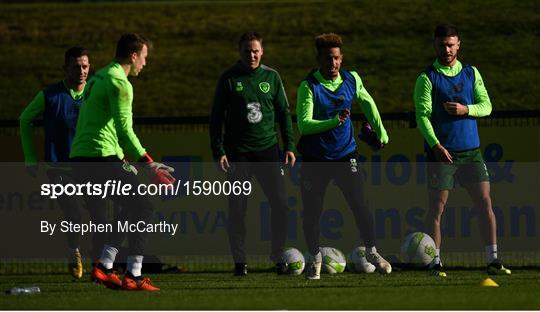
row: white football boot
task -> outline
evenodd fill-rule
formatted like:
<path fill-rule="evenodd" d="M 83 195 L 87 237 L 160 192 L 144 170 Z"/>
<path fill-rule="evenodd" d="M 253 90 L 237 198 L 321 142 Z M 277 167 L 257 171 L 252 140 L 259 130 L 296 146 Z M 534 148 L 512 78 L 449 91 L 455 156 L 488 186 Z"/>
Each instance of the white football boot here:
<path fill-rule="evenodd" d="M 320 275 L 322 263 L 322 256 L 320 252 L 313 256 L 308 251 L 307 255 L 305 271 L 305 278 L 311 280 L 318 280 L 320 279 Z"/>
<path fill-rule="evenodd" d="M 364 257 L 362 258 L 360 258 L 360 262 L 358 263 L 356 263 L 355 267 L 359 274 L 360 273 L 371 273 L 375 272 L 376 268 L 372 263 L 368 262 L 366 258 Z"/>
<path fill-rule="evenodd" d="M 367 260 L 366 255 L 367 254 L 366 247 L 360 246 L 362 247 L 357 248 L 357 255 L 356 253 L 358 261 L 357 262 L 353 264 L 356 272 L 361 273 L 371 273 L 375 272 L 376 268 L 376 267 Z"/>
<path fill-rule="evenodd" d="M 368 249 L 366 256 L 366 259 L 372 264 L 373 264 L 378 272 L 382 274 L 390 274 L 392 270 L 392 268 L 391 264 L 387 261 L 377 252 L 375 248 L 374 247 L 372 251 Z"/>

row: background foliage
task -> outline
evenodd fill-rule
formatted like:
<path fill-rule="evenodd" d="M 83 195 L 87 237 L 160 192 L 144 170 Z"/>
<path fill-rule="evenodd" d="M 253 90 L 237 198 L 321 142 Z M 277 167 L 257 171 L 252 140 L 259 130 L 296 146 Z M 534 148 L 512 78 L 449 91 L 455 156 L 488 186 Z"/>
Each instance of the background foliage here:
<path fill-rule="evenodd" d="M 83 45 L 89 48 L 94 71 L 106 65 L 114 56 L 115 42 L 123 32 L 138 32 L 152 39 L 155 47 L 150 56 L 148 65 L 139 78 L 132 79 L 135 91 L 134 116 L 179 116 L 208 115 L 216 82 L 221 72 L 237 60 L 237 39 L 246 30 L 257 30 L 263 34 L 265 50 L 263 62 L 279 71 L 284 81 L 293 114 L 296 100 L 296 87 L 315 64 L 313 37 L 324 32 L 336 32 L 344 37 L 344 68 L 357 70 L 382 112 L 413 111 L 412 91 L 416 77 L 433 60 L 432 31 L 439 22 L 453 22 L 460 27 L 462 43 L 460 60 L 477 66 L 482 73 L 495 110 L 538 109 L 540 50 L 540 1 L 530 0 L 468 2 L 464 1 L 393 0 L 388 1 L 203 1 L 104 3 L 62 3 L 0 4 L 0 119 L 14 119 L 40 89 L 62 78 L 63 52 L 71 45 Z"/>

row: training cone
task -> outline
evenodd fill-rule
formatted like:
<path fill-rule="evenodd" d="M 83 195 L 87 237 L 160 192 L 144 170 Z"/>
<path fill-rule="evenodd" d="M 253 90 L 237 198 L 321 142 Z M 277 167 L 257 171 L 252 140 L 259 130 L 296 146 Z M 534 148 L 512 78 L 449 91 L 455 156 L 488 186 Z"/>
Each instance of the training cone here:
<path fill-rule="evenodd" d="M 490 278 L 487 278 L 483 280 L 482 281 L 480 284 L 481 286 L 492 287 L 499 287 L 499 285 L 494 281 Z"/>

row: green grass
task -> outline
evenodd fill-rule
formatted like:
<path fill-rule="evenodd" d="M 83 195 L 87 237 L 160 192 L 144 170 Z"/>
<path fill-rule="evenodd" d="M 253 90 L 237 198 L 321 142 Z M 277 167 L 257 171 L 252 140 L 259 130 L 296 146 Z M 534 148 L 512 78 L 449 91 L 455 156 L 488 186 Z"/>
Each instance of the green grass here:
<path fill-rule="evenodd" d="M 114 291 L 86 281 L 71 282 L 67 275 L 0 275 L 0 289 L 4 290 L 14 286 L 35 285 L 41 287 L 42 293 L 38 295 L 14 296 L 0 294 L 0 309 L 148 309 L 152 310 L 163 309 L 272 309 L 307 309 L 314 310 L 323 309 L 336 310 L 355 309 L 396 309 L 463 310 L 540 309 L 538 271 L 514 270 L 512 276 L 502 276 L 492 277 L 501 287 L 479 287 L 481 280 L 487 277 L 483 271 L 449 271 L 449 276 L 443 280 L 433 277 L 422 271 L 409 271 L 395 272 L 387 276 L 344 273 L 337 275 L 322 275 L 321 281 L 307 281 L 301 276 L 277 276 L 271 273 L 252 273 L 245 278 L 235 278 L 229 273 L 189 273 L 152 275 L 152 279 L 162 290 L 157 293 Z"/>
<path fill-rule="evenodd" d="M 216 82 L 221 72 L 237 59 L 236 43 L 241 33 L 247 30 L 259 30 L 265 37 L 264 63 L 280 71 L 294 112 L 297 85 L 315 64 L 313 42 L 314 35 L 333 30 L 344 37 L 344 68 L 357 70 L 382 112 L 399 112 L 413 110 L 412 91 L 416 77 L 434 59 L 431 41 L 433 26 L 446 21 L 454 22 L 460 27 L 462 35 L 461 59 L 478 67 L 483 76 L 495 110 L 524 109 L 539 109 L 537 96 L 540 92 L 540 44 L 538 30 L 540 26 L 539 3 L 534 0 L 453 1 L 407 0 L 375 1 L 294 1 L 190 1 L 168 2 L 41 4 L 0 4 L 0 96 L 1 102 L 0 119 L 15 118 L 40 89 L 62 78 L 61 68 L 63 53 L 67 47 L 77 44 L 85 45 L 90 49 L 92 67 L 97 70 L 112 59 L 116 40 L 125 31 L 139 32 L 154 40 L 155 48 L 151 53 L 148 66 L 139 78 L 133 79 L 135 93 L 134 116 L 183 115 L 208 115 Z"/>

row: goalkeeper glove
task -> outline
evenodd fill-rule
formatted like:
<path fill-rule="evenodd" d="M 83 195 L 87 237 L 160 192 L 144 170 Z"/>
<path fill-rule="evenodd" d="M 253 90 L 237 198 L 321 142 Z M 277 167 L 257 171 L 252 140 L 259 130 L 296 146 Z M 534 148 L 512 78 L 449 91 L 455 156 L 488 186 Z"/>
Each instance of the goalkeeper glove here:
<path fill-rule="evenodd" d="M 143 168 L 150 177 L 151 181 L 155 184 L 159 184 L 172 185 L 176 180 L 171 174 L 174 170 L 174 168 L 168 166 L 158 162 L 153 161 L 153 160 L 148 154 L 144 154 L 138 161 L 144 163 Z"/>
<path fill-rule="evenodd" d="M 385 146 L 384 145 L 377 136 L 376 132 L 372 129 L 371 125 L 367 122 L 364 122 L 360 130 L 360 134 L 358 136 L 361 141 L 363 141 L 370 146 L 372 150 L 376 151 L 381 149 Z"/>

